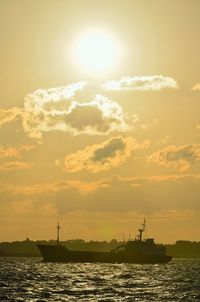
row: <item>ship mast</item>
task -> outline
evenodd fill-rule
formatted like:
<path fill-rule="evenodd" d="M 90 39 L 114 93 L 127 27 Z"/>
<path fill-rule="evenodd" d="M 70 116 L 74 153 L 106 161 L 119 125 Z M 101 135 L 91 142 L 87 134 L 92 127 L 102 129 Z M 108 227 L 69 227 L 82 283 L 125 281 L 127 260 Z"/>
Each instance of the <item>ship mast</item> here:
<path fill-rule="evenodd" d="M 59 240 L 60 236 L 59 232 L 60 234 L 60 227 L 61 229 L 59 222 L 57 225 L 57 242 L 56 240 L 57 244 L 58 246 L 59 244 Z"/>
<path fill-rule="evenodd" d="M 138 237 L 138 241 L 142 241 L 142 234 L 145 230 L 145 226 L 146 222 L 144 218 L 144 221 L 142 225 L 142 226 L 143 227 L 138 230 L 139 231 L 139 235 L 136 237 Z"/>

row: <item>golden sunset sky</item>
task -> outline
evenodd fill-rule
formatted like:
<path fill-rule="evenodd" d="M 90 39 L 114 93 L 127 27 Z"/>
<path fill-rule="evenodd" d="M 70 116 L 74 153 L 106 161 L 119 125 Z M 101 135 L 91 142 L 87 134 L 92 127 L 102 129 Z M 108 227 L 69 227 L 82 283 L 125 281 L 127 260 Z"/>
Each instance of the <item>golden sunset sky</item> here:
<path fill-rule="evenodd" d="M 81 238 L 87 240 L 101 240 L 122 239 L 122 235 L 134 237 L 145 216 L 147 222 L 146 237 L 154 237 L 157 242 L 172 243 L 179 239 L 196 241 L 200 240 L 200 49 L 200 0 L 103 0 L 99 1 L 79 0 L 0 0 L 0 161 L 0 241 L 24 240 L 28 237 L 33 240 L 55 238 L 55 226 L 59 220 L 61 227 L 61 240 Z"/>

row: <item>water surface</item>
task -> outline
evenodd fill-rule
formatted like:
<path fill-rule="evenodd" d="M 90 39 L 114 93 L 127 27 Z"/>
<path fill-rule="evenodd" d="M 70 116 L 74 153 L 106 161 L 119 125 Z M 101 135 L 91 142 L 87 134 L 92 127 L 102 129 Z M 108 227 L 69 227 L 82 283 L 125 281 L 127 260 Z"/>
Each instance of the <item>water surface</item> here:
<path fill-rule="evenodd" d="M 117 301 L 123 302 L 124 301 L 145 301 L 177 301 L 200 301 L 200 259 L 175 259 L 167 264 L 150 265 L 128 264 L 71 264 L 42 263 L 40 258 L 0 258 L 0 301 L 11 301 L 15 302 L 20 301 L 35 301 L 39 302 L 54 301 L 102 301 L 106 302 Z"/>

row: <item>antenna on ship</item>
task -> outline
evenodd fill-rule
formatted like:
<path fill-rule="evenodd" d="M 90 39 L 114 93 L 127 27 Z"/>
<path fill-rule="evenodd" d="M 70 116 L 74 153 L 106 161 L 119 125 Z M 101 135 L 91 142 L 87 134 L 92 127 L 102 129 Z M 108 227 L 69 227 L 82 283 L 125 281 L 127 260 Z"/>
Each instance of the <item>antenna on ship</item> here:
<path fill-rule="evenodd" d="M 145 227 L 146 221 L 144 218 L 144 221 L 142 225 L 142 226 L 143 227 L 138 230 L 139 231 L 139 235 L 136 237 L 138 237 L 138 241 L 142 241 L 142 234 L 145 230 Z"/>
<path fill-rule="evenodd" d="M 60 227 L 61 228 L 59 223 L 57 223 L 57 245 L 59 245 L 59 239 L 60 235 L 59 237 L 60 233 L 59 235 L 60 231 Z"/>

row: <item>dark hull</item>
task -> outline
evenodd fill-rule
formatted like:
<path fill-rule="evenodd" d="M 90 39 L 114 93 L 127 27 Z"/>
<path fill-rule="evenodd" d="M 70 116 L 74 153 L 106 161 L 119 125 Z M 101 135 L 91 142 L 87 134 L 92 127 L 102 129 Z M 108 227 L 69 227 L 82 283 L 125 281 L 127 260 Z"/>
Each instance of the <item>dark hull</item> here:
<path fill-rule="evenodd" d="M 38 245 L 41 254 L 45 262 L 59 262 L 70 263 L 68 262 L 77 263 L 92 263 L 96 262 L 105 263 L 147 263 L 153 264 L 158 263 L 165 263 L 169 262 L 172 258 L 171 256 L 163 255 L 143 255 L 139 254 L 129 253 L 125 251 L 117 252 L 101 252 L 79 251 L 73 251 L 69 250 L 62 246 Z"/>

